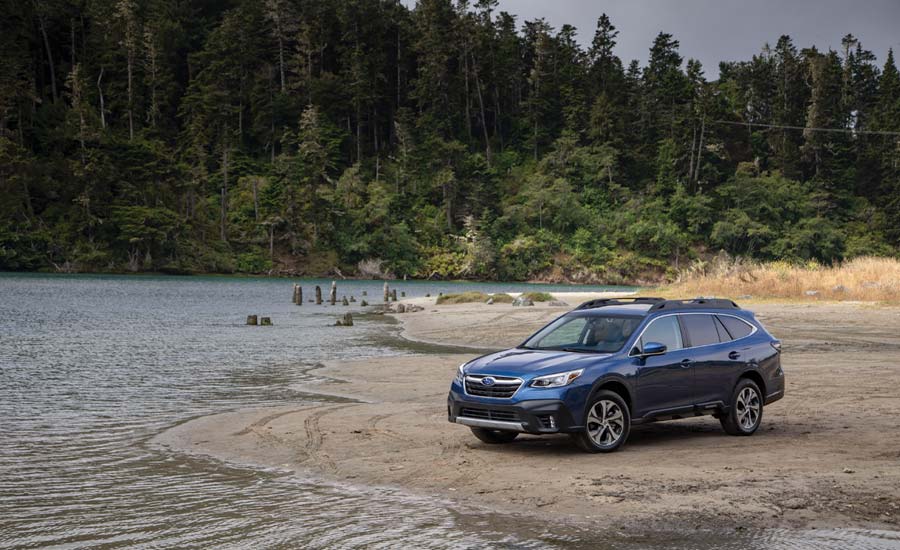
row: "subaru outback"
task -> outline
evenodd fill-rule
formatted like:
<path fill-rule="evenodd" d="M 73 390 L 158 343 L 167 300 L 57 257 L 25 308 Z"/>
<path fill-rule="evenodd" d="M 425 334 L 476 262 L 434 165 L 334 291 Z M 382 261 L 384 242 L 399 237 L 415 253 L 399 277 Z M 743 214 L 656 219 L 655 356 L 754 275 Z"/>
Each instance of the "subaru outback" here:
<path fill-rule="evenodd" d="M 487 443 L 509 443 L 519 435 L 569 433 L 579 447 L 588 452 L 608 452 L 617 450 L 626 442 L 633 424 L 711 415 L 719 419 L 725 432 L 734 435 L 751 436 L 760 426 L 764 407 L 784 396 L 784 375 L 781 365 L 781 341 L 771 336 L 753 314 L 727 299 L 670 300 L 643 298 L 594 299 L 552 321 L 517 347 L 480 357 L 459 366 L 448 396 L 448 421 L 469 427 L 477 438 Z"/>

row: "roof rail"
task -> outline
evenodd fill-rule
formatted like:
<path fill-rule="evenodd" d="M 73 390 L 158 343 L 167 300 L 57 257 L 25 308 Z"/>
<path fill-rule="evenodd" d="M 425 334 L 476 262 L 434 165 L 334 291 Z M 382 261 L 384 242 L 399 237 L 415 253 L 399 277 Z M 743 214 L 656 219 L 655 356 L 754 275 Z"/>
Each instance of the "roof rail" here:
<path fill-rule="evenodd" d="M 650 308 L 650 312 L 665 310 L 700 309 L 708 308 L 717 309 L 740 309 L 738 305 L 733 301 L 728 299 L 704 298 L 696 298 L 684 300 L 667 300 L 656 303 Z"/>
<path fill-rule="evenodd" d="M 606 298 L 591 300 L 581 304 L 574 310 L 582 310 L 608 306 L 635 304 L 656 304 L 664 302 L 666 301 L 662 298 L 646 297 L 623 297 L 619 298 Z"/>

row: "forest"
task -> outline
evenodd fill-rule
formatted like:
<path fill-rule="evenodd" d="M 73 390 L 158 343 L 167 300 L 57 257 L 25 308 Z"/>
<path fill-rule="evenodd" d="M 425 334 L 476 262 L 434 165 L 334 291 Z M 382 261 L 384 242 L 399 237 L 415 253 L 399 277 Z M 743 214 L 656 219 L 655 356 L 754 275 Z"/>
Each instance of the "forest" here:
<path fill-rule="evenodd" d="M 669 279 L 692 262 L 719 254 L 750 259 L 829 264 L 864 255 L 897 256 L 900 245 L 900 78 L 892 52 L 870 52 L 856 36 L 843 36 L 838 51 L 794 43 L 790 36 L 776 36 L 747 61 L 722 60 L 712 80 L 698 61 L 682 58 L 677 37 L 661 32 L 649 46 L 646 62 L 616 56 L 617 28 L 605 14 L 588 28 L 552 27 L 544 20 L 519 21 L 491 0 L 421 0 L 411 9 L 396 0 L 0 0 L 0 271 L 228 273 L 630 283 Z"/>

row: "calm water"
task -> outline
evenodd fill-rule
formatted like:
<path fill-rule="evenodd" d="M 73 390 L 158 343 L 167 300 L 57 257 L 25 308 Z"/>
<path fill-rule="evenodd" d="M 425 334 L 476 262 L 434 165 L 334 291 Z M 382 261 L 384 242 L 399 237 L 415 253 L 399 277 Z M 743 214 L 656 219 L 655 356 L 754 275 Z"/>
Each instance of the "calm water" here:
<path fill-rule="evenodd" d="M 523 526 L 513 518 L 487 513 L 464 515 L 445 502 L 409 495 L 399 490 L 367 488 L 269 470 L 236 467 L 152 448 L 147 441 L 164 429 L 192 417 L 241 407 L 307 403 L 330 399 L 295 389 L 315 374 L 309 368 L 321 360 L 411 352 L 382 335 L 397 328 L 373 318 L 363 318 L 351 330 L 329 327 L 342 308 L 291 305 L 291 280 L 221 278 L 0 275 L 0 547 L 381 547 L 480 548 L 490 546 L 519 548 L 597 546 L 708 548 L 723 547 L 897 548 L 900 538 L 896 533 L 846 531 L 731 533 L 678 533 L 630 535 Z M 522 290 L 526 285 L 397 282 L 409 297 L 468 289 L 489 291 Z M 374 303 L 381 294 L 381 283 L 366 281 L 339 281 L 339 294 L 356 295 L 366 290 Z M 275 327 L 251 329 L 243 324 L 247 314 L 271 315 Z M 325 290 L 330 281 L 304 281 L 306 298 L 317 283 Z M 549 285 L 534 285 L 537 290 L 560 289 Z"/>

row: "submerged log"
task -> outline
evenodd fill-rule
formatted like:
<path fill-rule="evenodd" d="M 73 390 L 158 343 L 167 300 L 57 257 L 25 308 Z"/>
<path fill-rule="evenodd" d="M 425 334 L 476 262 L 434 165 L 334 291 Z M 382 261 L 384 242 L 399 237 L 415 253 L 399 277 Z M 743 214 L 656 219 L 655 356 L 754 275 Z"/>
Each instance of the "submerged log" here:
<path fill-rule="evenodd" d="M 344 314 L 341 318 L 336 321 L 335 326 L 346 326 L 348 327 L 353 326 L 353 321 L 352 314 L 348 312 Z"/>
<path fill-rule="evenodd" d="M 316 286 L 315 289 L 315 302 L 317 305 L 321 305 L 323 301 L 322 298 L 322 291 L 320 287 L 321 286 Z"/>
<path fill-rule="evenodd" d="M 258 320 L 257 315 L 248 315 L 247 318 L 246 324 L 254 326 L 258 325 Z"/>

